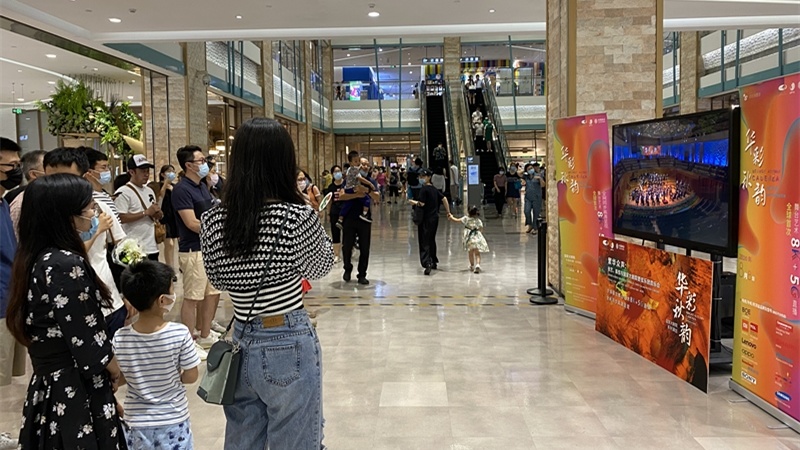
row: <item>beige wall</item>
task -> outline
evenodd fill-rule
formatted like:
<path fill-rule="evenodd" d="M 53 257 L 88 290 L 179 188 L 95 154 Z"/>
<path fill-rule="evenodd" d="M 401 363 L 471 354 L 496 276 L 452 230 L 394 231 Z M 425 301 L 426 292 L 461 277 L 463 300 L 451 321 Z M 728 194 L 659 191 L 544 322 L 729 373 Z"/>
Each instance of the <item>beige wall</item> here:
<path fill-rule="evenodd" d="M 609 128 L 615 124 L 655 118 L 662 115 L 662 72 L 663 0 L 548 0 L 547 7 L 548 25 L 547 44 L 548 166 L 555 167 L 555 157 L 552 121 L 561 117 L 604 112 L 608 114 Z M 548 281 L 558 290 L 562 289 L 560 266 L 560 239 L 558 231 L 557 190 L 554 170 L 549 170 L 547 196 L 548 238 Z"/>

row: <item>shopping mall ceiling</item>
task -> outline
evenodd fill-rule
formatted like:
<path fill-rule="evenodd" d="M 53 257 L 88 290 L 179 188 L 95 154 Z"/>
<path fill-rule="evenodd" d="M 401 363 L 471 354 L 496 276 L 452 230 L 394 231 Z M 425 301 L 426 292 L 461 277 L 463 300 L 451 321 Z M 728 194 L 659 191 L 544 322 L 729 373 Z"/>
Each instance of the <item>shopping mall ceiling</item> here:
<path fill-rule="evenodd" d="M 505 35 L 544 31 L 546 0 L 346 0 L 332 1 L 310 0 L 276 0 L 219 2 L 215 0 L 3 0 L 3 14 L 17 20 L 37 23 L 98 42 L 121 42 L 298 38 L 395 37 L 462 35 L 496 33 Z M 669 29 L 763 28 L 773 26 L 796 26 L 800 17 L 800 0 L 665 0 L 665 26 Z"/>
<path fill-rule="evenodd" d="M 140 77 L 136 70 L 125 70 L 4 29 L 0 29 L 0 105 L 15 105 L 29 107 L 36 101 L 49 98 L 59 80 L 69 81 L 78 78 L 84 79 L 96 88 L 105 97 L 125 101 L 137 102 L 141 101 Z"/>

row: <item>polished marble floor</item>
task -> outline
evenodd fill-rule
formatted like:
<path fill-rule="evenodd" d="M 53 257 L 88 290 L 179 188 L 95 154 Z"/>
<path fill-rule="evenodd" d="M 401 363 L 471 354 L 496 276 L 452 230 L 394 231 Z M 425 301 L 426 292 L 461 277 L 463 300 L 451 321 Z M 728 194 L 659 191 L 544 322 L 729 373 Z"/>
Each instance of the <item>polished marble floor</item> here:
<path fill-rule="evenodd" d="M 468 273 L 466 258 L 460 247 L 460 225 L 442 222 L 439 234 L 441 269 L 429 277 L 423 276 L 417 259 L 416 237 L 403 206 L 383 206 L 374 225 L 368 287 L 340 282 L 341 266 L 325 279 L 315 282 L 307 303 L 319 309 L 318 329 L 323 349 L 325 443 L 332 450 L 391 449 L 459 450 L 478 449 L 708 449 L 800 449 L 799 436 L 727 388 L 730 368 L 712 371 L 710 393 L 706 395 L 594 331 L 593 321 L 564 311 L 563 306 L 531 306 L 524 291 L 536 284 L 536 239 L 521 233 L 522 226 L 511 218 L 487 221 L 486 237 L 493 252 L 484 257 L 482 274 Z M 188 387 L 196 450 L 222 449 L 225 421 L 221 408 L 204 404 L 193 394 L 195 386 Z M 0 430 L 16 430 L 27 379 L 17 379 L 12 386 L 0 388 Z M 222 302 L 219 318 L 230 317 L 229 304 Z"/>

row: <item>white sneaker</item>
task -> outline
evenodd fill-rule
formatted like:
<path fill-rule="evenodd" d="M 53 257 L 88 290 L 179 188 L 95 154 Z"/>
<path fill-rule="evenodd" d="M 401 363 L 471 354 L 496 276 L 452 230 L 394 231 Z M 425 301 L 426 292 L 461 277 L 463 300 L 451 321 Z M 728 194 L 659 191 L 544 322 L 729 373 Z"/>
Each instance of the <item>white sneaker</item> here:
<path fill-rule="evenodd" d="M 479 274 L 481 272 L 481 268 L 480 265 L 476 265 L 474 269 L 474 273 L 477 274 Z"/>
<path fill-rule="evenodd" d="M 0 450 L 8 450 L 17 449 L 19 444 L 17 439 L 12 438 L 10 434 L 6 432 L 0 434 Z"/>
<path fill-rule="evenodd" d="M 218 338 L 217 338 L 210 334 L 209 336 L 205 338 L 199 337 L 196 339 L 195 344 L 205 349 L 209 349 L 212 345 L 218 341 Z"/>
<path fill-rule="evenodd" d="M 333 263 L 336 264 L 337 264 L 341 261 L 339 257 L 335 255 Z"/>
<path fill-rule="evenodd" d="M 197 344 L 195 344 L 195 349 L 201 361 L 205 361 L 206 360 L 208 356 L 208 352 Z"/>
<path fill-rule="evenodd" d="M 226 331 L 226 327 L 222 325 L 215 320 L 212 320 L 211 325 L 211 329 L 219 334 L 221 334 L 225 332 Z"/>
<path fill-rule="evenodd" d="M 475 267 L 472 265 L 469 266 L 469 271 L 472 272 L 474 272 Z"/>
<path fill-rule="evenodd" d="M 221 334 L 211 329 L 209 332 L 209 336 L 213 336 L 214 338 L 218 340 L 220 338 Z M 197 338 L 201 337 L 201 333 L 199 330 L 195 329 L 193 332 L 193 336 Z"/>

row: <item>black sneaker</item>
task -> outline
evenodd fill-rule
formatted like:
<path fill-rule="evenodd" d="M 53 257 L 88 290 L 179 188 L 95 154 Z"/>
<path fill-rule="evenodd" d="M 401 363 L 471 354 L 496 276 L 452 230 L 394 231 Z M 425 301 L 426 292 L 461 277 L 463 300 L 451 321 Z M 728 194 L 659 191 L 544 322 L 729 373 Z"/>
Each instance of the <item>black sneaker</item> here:
<path fill-rule="evenodd" d="M 438 270 L 438 266 L 437 264 L 433 264 L 431 267 L 432 270 Z"/>
<path fill-rule="evenodd" d="M 372 221 L 367 215 L 362 213 L 359 217 L 362 221 L 364 221 L 368 223 L 372 223 Z"/>
<path fill-rule="evenodd" d="M 351 281 L 351 272 L 349 271 L 345 271 L 343 275 L 343 279 L 346 283 L 347 282 Z"/>
<path fill-rule="evenodd" d="M 369 280 L 368 280 L 364 277 L 358 277 L 358 284 L 363 285 L 369 285 Z"/>
<path fill-rule="evenodd" d="M 431 273 L 432 269 L 429 265 L 429 267 L 426 267 L 424 271 L 424 275 L 429 276 Z"/>

